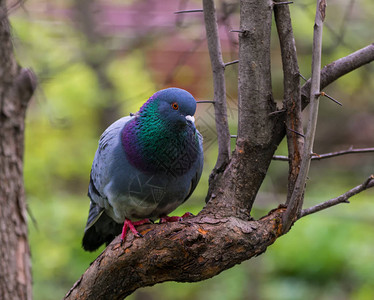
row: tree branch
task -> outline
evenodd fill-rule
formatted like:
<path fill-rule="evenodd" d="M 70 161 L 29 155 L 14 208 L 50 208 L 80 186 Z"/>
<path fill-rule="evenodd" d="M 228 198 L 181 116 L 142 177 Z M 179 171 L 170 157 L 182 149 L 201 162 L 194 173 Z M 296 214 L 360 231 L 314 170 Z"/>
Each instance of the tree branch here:
<path fill-rule="evenodd" d="M 222 271 L 265 251 L 267 247 L 273 243 L 280 234 L 281 215 L 284 209 L 278 209 L 273 211 L 267 216 L 257 221 L 244 221 L 234 217 L 220 218 L 203 214 L 180 222 L 161 224 L 144 225 L 138 228 L 144 236 L 143 238 L 136 238 L 130 233 L 123 247 L 120 246 L 120 240 L 118 236 L 92 264 L 66 295 L 64 299 L 122 299 L 140 287 L 150 286 L 166 281 L 193 282 L 213 277 Z"/>
<path fill-rule="evenodd" d="M 239 60 L 233 60 L 235 61 L 228 62 L 224 64 L 225 67 L 231 65 L 239 63 Z"/>
<path fill-rule="evenodd" d="M 285 208 L 279 208 L 272 211 L 266 216 L 257 221 L 247 221 L 233 217 L 223 217 L 206 214 L 204 209 L 199 215 L 180 222 L 160 224 L 147 224 L 137 228 L 144 237 L 136 238 L 130 233 L 124 245 L 121 246 L 119 235 L 91 265 L 66 295 L 64 299 L 122 299 L 141 287 L 149 286 L 166 281 L 193 282 L 210 278 L 229 268 L 264 252 L 277 238 L 283 234 L 282 225 L 282 216 L 285 212 Z M 343 195 L 302 211 L 299 218 L 347 201 L 351 197 L 369 188 L 374 187 L 374 177 L 372 174 L 364 183 L 350 190 Z"/>
<path fill-rule="evenodd" d="M 326 159 L 334 157 L 339 156 L 350 154 L 367 153 L 374 152 L 374 148 L 362 148 L 358 149 L 351 149 L 334 152 L 322 154 L 315 154 L 315 152 L 311 158 L 313 160 L 319 160 Z M 278 155 L 277 156 L 273 156 L 273 160 L 283 161 L 287 161 L 290 159 L 286 156 L 282 156 Z"/>
<path fill-rule="evenodd" d="M 289 203 L 300 168 L 300 163 L 304 142 L 301 109 L 300 75 L 297 58 L 296 47 L 292 27 L 290 13 L 288 5 L 275 5 L 274 9 L 275 21 L 277 28 L 280 44 L 283 68 L 283 75 L 284 93 L 283 106 L 286 111 L 286 116 L 285 125 L 289 130 L 286 131 L 288 150 L 289 164 L 288 187 L 288 192 L 286 206 Z M 278 0 L 273 4 L 278 4 L 283 3 Z"/>
<path fill-rule="evenodd" d="M 336 205 L 342 203 L 349 203 L 348 199 L 353 196 L 367 189 L 374 187 L 374 175 L 371 175 L 364 183 L 355 187 L 343 194 L 337 197 L 316 205 L 312 207 L 305 209 L 302 210 L 298 218 L 299 219 L 303 217 L 320 211 L 325 209 Z"/>
<path fill-rule="evenodd" d="M 345 57 L 343 57 L 331 63 L 326 66 L 321 70 L 321 74 L 320 89 L 324 88 L 342 76 L 365 65 L 374 61 L 374 43 L 373 43 Z M 285 110 L 281 110 L 277 111 L 274 111 L 268 114 L 271 117 L 277 118 L 276 128 L 274 130 L 274 139 L 277 145 L 281 142 L 286 132 L 285 127 L 284 129 L 285 115 L 286 115 Z M 311 78 L 301 87 L 302 107 L 302 111 L 309 103 L 309 97 L 311 82 Z"/>
<path fill-rule="evenodd" d="M 283 228 L 284 232 L 288 231 L 300 212 L 302 207 L 303 200 L 306 182 L 311 160 L 311 155 L 313 152 L 313 146 L 317 122 L 320 90 L 321 57 L 322 47 L 322 38 L 323 24 L 325 17 L 325 12 L 326 4 L 325 0 L 317 0 L 316 16 L 315 18 L 313 42 L 312 61 L 312 72 L 310 94 L 310 107 L 308 123 L 303 153 L 302 153 L 300 169 L 286 212 L 283 218 Z"/>
<path fill-rule="evenodd" d="M 239 57 L 239 103 L 238 130 L 236 147 L 230 167 L 225 172 L 232 172 L 229 176 L 233 181 L 233 192 L 238 205 L 249 213 L 254 202 L 258 190 L 266 174 L 272 156 L 276 148 L 273 137 L 277 120 L 269 117 L 269 113 L 275 110 L 275 105 L 272 94 L 270 60 L 270 39 L 272 19 L 272 1 L 240 0 Z"/>
<path fill-rule="evenodd" d="M 222 54 L 220 42 L 218 34 L 218 29 L 216 13 L 214 2 L 213 0 L 203 0 L 203 7 L 205 24 L 207 40 L 213 75 L 215 120 L 218 139 L 218 158 L 214 170 L 216 170 L 226 166 L 229 160 L 231 150 L 230 149 L 230 136 L 227 117 L 226 94 L 226 87 L 224 74 L 225 66 L 222 58 Z"/>
<path fill-rule="evenodd" d="M 364 65 L 374 61 L 374 43 L 373 43 L 349 55 L 339 59 L 327 65 L 323 68 L 321 72 L 320 89 L 323 89 L 330 84 L 339 78 L 348 73 Z M 307 106 L 309 102 L 309 93 L 311 85 L 311 78 L 301 87 L 303 109 Z"/>
<path fill-rule="evenodd" d="M 276 107 L 272 95 L 270 61 L 270 39 L 272 19 L 272 1 L 241 0 L 240 5 L 239 55 L 239 128 L 237 138 L 236 147 L 228 166 L 224 169 L 222 175 L 215 181 L 215 185 L 210 194 L 204 212 L 216 215 L 220 213 L 220 217 L 235 216 L 244 220 L 250 219 L 250 212 L 258 191 L 265 177 L 273 155 L 279 142 L 278 138 L 285 127 L 278 128 L 278 117 L 268 116 Z"/>
<path fill-rule="evenodd" d="M 253 144 L 264 144 L 269 142 L 270 135 L 268 133 L 273 122 L 268 122 L 268 114 L 275 110 L 275 105 L 272 96 L 270 61 L 270 51 L 264 51 L 270 43 L 271 20 L 272 16 L 271 11 L 272 1 L 259 1 L 242 0 L 240 4 L 241 6 L 239 43 L 239 116 L 238 139 L 253 141 Z M 253 14 L 254 10 L 259 14 Z"/>
<path fill-rule="evenodd" d="M 361 67 L 366 64 L 371 63 L 374 59 L 374 43 L 369 45 L 335 61 L 325 66 L 321 71 L 320 89 L 323 89 L 336 80 L 350 72 L 355 70 Z M 284 126 L 286 111 L 280 110 L 278 111 L 274 111 L 269 114 L 269 116 L 276 117 L 278 118 L 277 127 L 275 130 L 276 134 L 275 137 L 277 144 L 281 142 L 286 132 Z M 309 103 L 309 98 L 311 83 L 311 79 L 308 79 L 306 83 L 305 82 L 301 89 L 302 111 Z"/>
<path fill-rule="evenodd" d="M 226 86 L 224 74 L 225 69 L 225 65 L 223 61 L 219 36 L 215 5 L 213 0 L 203 0 L 203 7 L 207 41 L 211 64 L 213 74 L 214 96 L 214 101 L 215 119 L 218 143 L 218 155 L 216 163 L 209 177 L 209 189 L 206 198 L 207 202 L 210 198 L 213 190 L 218 179 L 229 162 L 231 150 L 230 143 L 230 135 L 227 116 L 226 93 Z"/>
<path fill-rule="evenodd" d="M 203 12 L 203 9 L 193 9 L 189 10 L 185 10 L 175 11 L 174 14 L 178 14 L 189 13 Z"/>

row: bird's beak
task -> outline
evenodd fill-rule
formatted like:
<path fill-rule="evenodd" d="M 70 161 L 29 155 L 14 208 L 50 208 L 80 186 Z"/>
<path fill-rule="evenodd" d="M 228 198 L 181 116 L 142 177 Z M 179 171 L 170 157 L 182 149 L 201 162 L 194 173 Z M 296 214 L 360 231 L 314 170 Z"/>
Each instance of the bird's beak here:
<path fill-rule="evenodd" d="M 194 125 L 195 120 L 194 116 L 188 115 L 186 116 L 186 120 L 192 122 Z"/>

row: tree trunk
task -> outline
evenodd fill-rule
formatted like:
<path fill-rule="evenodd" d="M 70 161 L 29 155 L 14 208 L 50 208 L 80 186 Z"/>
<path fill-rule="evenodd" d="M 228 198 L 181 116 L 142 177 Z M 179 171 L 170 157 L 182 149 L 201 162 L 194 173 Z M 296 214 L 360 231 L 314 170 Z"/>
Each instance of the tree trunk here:
<path fill-rule="evenodd" d="M 0 16 L 1 20 L 0 27 L 0 258 L 0 299 L 32 299 L 30 264 L 30 252 L 28 243 L 25 200 L 23 180 L 24 121 L 26 108 L 34 89 L 32 81 L 33 75 L 29 70 L 20 68 L 17 64 L 14 57 L 6 6 L 4 1 L 0 0 Z"/>

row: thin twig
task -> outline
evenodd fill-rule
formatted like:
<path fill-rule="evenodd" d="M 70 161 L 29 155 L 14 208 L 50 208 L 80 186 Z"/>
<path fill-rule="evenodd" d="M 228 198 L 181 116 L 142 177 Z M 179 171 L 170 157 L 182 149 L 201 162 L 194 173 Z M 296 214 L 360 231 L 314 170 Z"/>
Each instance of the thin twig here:
<path fill-rule="evenodd" d="M 334 152 L 316 155 L 313 155 L 311 159 L 314 160 L 320 160 L 349 154 L 366 153 L 374 152 L 374 148 L 361 148 L 357 149 L 351 149 Z M 273 155 L 273 160 L 283 161 L 287 161 L 290 159 L 286 156 L 276 155 L 274 157 Z"/>
<path fill-rule="evenodd" d="M 348 199 L 353 196 L 367 189 L 374 187 L 374 175 L 371 175 L 365 182 L 360 185 L 359 185 L 343 194 L 337 197 L 316 205 L 312 207 L 305 209 L 302 210 L 298 218 L 299 219 L 305 216 L 312 214 L 341 203 L 349 203 Z"/>
<path fill-rule="evenodd" d="M 190 13 L 203 12 L 203 9 L 194 9 L 190 10 L 183 10 L 174 12 L 174 14 L 177 14 Z"/>
<path fill-rule="evenodd" d="M 293 1 L 288 1 L 286 2 L 273 2 L 273 5 L 282 5 L 289 4 L 293 4 Z"/>
<path fill-rule="evenodd" d="M 239 60 L 235 60 L 224 64 L 225 67 L 230 65 L 239 63 Z"/>
<path fill-rule="evenodd" d="M 300 72 L 299 75 L 304 81 L 308 81 L 307 80 Z"/>
<path fill-rule="evenodd" d="M 296 134 L 304 138 L 305 138 L 305 135 L 304 134 L 292 129 L 287 127 L 287 130 Z"/>
<path fill-rule="evenodd" d="M 268 114 L 268 116 L 272 116 L 282 114 L 288 110 L 284 109 L 280 109 L 282 110 L 277 110 L 272 112 Z"/>
<path fill-rule="evenodd" d="M 295 220 L 297 214 L 301 211 L 306 182 L 309 171 L 310 164 L 313 151 L 313 146 L 317 122 L 319 101 L 320 89 L 321 58 L 322 44 L 322 35 L 326 4 L 325 0 L 317 0 L 316 14 L 315 19 L 313 40 L 312 61 L 312 70 L 310 94 L 310 107 L 308 123 L 303 153 L 302 153 L 300 170 L 295 184 L 293 192 L 283 219 L 283 231 L 284 233 L 288 231 Z M 294 207 L 297 207 L 296 215 L 293 214 Z"/>
<path fill-rule="evenodd" d="M 343 104 L 337 100 L 330 96 L 324 92 L 322 92 L 321 91 L 320 96 L 328 97 L 327 98 L 331 100 L 337 104 L 341 106 L 343 106 Z"/>
<path fill-rule="evenodd" d="M 244 30 L 230 30 L 230 32 L 239 33 L 244 33 Z"/>
<path fill-rule="evenodd" d="M 357 149 L 351 149 L 334 152 L 331 153 L 321 154 L 317 156 L 313 156 L 312 159 L 313 160 L 319 160 L 334 157 L 348 154 L 361 153 L 365 153 L 374 152 L 374 148 L 361 148 Z"/>
<path fill-rule="evenodd" d="M 213 100 L 199 100 L 195 102 L 198 103 L 210 103 L 214 104 L 216 102 Z"/>

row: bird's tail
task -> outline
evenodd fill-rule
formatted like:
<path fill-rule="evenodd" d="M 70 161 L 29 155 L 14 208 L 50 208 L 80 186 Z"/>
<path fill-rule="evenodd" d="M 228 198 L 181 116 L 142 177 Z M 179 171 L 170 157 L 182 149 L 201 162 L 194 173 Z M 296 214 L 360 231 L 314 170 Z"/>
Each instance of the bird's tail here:
<path fill-rule="evenodd" d="M 117 223 L 106 214 L 103 208 L 99 207 L 98 205 L 91 201 L 90 206 L 89 214 L 83 238 L 82 243 L 84 250 L 89 251 L 94 251 L 98 249 L 104 242 L 107 246 L 118 234 L 120 234 L 122 229 L 122 225 Z"/>

